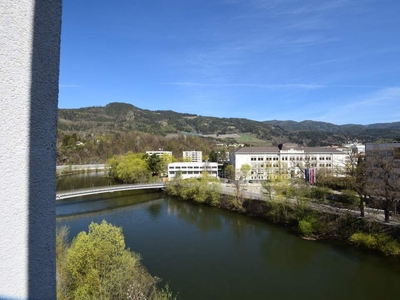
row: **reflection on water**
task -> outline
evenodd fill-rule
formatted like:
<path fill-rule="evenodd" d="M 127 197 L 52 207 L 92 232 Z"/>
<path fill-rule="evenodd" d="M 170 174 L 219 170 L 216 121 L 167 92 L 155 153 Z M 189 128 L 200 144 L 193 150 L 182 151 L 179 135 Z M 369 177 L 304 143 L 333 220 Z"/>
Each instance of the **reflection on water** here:
<path fill-rule="evenodd" d="M 109 210 L 113 210 L 153 200 L 159 199 L 162 194 L 158 191 L 146 190 L 141 190 L 137 191 L 120 191 L 109 193 L 99 194 L 62 200 L 57 200 L 57 208 L 56 212 L 57 218 L 66 217 L 75 217 L 82 214 L 96 213 Z"/>
<path fill-rule="evenodd" d="M 56 191 L 68 191 L 92 187 L 98 187 L 112 185 L 116 184 L 112 178 L 108 178 L 104 172 L 92 172 L 94 173 L 80 174 L 68 176 L 61 176 L 56 179 Z"/>
<path fill-rule="evenodd" d="M 158 193 L 139 194 L 134 192 L 126 192 L 119 194 L 110 195 L 105 198 L 85 198 L 63 201 L 57 204 L 57 216 L 77 214 L 75 218 L 58 218 L 57 225 L 70 225 L 72 236 L 85 229 L 91 221 L 100 222 L 104 219 L 111 223 L 122 227 L 127 246 L 133 250 L 142 254 L 144 264 L 151 273 L 164 279 L 175 292 L 179 292 L 181 299 L 339 299 L 396 299 L 400 292 L 400 275 L 399 262 L 378 256 L 370 255 L 344 245 L 307 241 L 287 233 L 285 228 L 276 227 L 260 220 L 202 205 L 178 201 Z"/>
<path fill-rule="evenodd" d="M 162 207 L 162 203 L 160 202 L 154 202 L 156 203 L 151 203 L 148 207 L 148 211 L 149 211 L 151 216 L 155 219 L 160 215 Z"/>
<path fill-rule="evenodd" d="M 221 215 L 216 213 L 211 213 L 212 208 L 201 205 L 197 205 L 193 203 L 185 202 L 181 202 L 174 200 L 170 200 L 168 203 L 168 213 L 175 215 L 180 219 L 184 220 L 194 225 L 203 233 L 220 229 L 222 225 L 221 220 Z"/>

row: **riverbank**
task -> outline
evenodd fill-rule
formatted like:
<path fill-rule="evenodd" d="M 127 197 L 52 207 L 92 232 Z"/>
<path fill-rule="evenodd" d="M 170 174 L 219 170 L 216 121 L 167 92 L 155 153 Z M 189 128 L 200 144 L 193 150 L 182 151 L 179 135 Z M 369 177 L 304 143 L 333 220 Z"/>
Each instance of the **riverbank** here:
<path fill-rule="evenodd" d="M 182 199 L 217 207 L 253 217 L 261 218 L 273 223 L 282 225 L 288 228 L 294 233 L 306 239 L 312 240 L 331 239 L 341 240 L 356 246 L 362 247 L 388 255 L 398 257 L 400 256 L 400 226 L 395 226 L 368 218 L 361 218 L 353 213 L 340 212 L 319 206 L 316 208 L 311 201 L 304 200 L 298 201 L 293 201 L 293 199 L 265 200 L 245 198 L 245 194 L 239 193 L 235 195 L 229 195 L 220 193 L 216 197 L 215 192 L 216 188 L 213 184 L 209 185 L 205 185 L 200 189 L 199 185 L 194 185 L 191 183 L 186 184 L 182 181 L 176 181 L 167 183 L 166 192 L 170 195 L 178 197 Z"/>

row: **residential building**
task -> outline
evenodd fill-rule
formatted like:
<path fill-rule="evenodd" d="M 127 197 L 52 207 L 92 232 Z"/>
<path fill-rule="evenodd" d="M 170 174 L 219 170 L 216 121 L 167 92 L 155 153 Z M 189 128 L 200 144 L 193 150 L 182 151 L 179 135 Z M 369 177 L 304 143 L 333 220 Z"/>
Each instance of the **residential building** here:
<path fill-rule="evenodd" d="M 245 147 L 238 150 L 234 153 L 234 158 L 233 163 L 236 173 L 236 180 L 245 177 L 246 180 L 265 180 L 275 178 L 279 176 L 286 177 L 300 177 L 304 176 L 304 170 L 310 168 L 319 170 L 323 169 L 325 172 L 329 172 L 337 176 L 343 174 L 346 162 L 347 153 L 334 148 L 312 147 L 301 147 L 291 144 L 285 144 L 278 147 Z M 250 165 L 251 168 L 248 174 L 241 174 L 241 167 L 246 164 Z"/>
<path fill-rule="evenodd" d="M 191 178 L 196 178 L 201 176 L 203 172 L 207 172 L 210 176 L 214 177 L 218 177 L 218 163 L 212 162 L 176 162 L 168 164 L 168 180 L 176 178 L 177 174 L 181 174 L 180 175 L 182 179 Z"/>
<path fill-rule="evenodd" d="M 190 159 L 192 163 L 193 162 L 202 162 L 202 151 L 183 151 L 183 160 L 185 160 Z"/>
<path fill-rule="evenodd" d="M 161 155 L 166 154 L 172 156 L 172 151 L 157 150 L 155 151 L 146 151 L 146 155 L 147 154 L 150 156 L 154 154 L 156 154 L 158 156 L 163 156 Z"/>

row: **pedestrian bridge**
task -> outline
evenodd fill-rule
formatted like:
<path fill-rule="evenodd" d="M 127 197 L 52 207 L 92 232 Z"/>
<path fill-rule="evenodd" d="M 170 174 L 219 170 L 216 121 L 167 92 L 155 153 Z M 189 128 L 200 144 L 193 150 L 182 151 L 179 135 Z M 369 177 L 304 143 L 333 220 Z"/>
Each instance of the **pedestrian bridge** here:
<path fill-rule="evenodd" d="M 162 189 L 166 186 L 164 183 L 156 183 L 152 184 L 134 184 L 126 185 L 128 184 L 115 185 L 99 187 L 94 187 L 74 190 L 57 192 L 56 195 L 56 200 L 61 200 L 65 199 L 78 197 L 98 194 L 109 193 L 123 191 L 137 190 L 150 189 Z"/>

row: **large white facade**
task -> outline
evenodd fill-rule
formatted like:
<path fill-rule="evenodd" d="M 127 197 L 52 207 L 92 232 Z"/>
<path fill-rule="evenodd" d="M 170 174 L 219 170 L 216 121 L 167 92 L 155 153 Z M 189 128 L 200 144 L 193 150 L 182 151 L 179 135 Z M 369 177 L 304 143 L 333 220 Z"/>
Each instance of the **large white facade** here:
<path fill-rule="evenodd" d="M 181 174 L 182 179 L 192 178 L 196 178 L 201 176 L 203 172 L 207 172 L 210 176 L 214 177 L 218 177 L 218 164 L 213 162 L 177 162 L 168 164 L 168 180 L 176 178 L 177 174 Z"/>
<path fill-rule="evenodd" d="M 334 175 L 339 176 L 345 168 L 347 154 L 334 148 L 310 147 L 283 147 L 281 150 L 277 147 L 246 147 L 240 149 L 234 153 L 234 163 L 236 179 L 259 180 L 264 180 L 276 178 L 277 176 L 290 177 L 302 177 L 304 169 L 310 168 L 321 169 L 325 171 L 330 172 Z M 244 164 L 250 165 L 251 169 L 248 174 L 242 174 L 241 169 Z"/>

